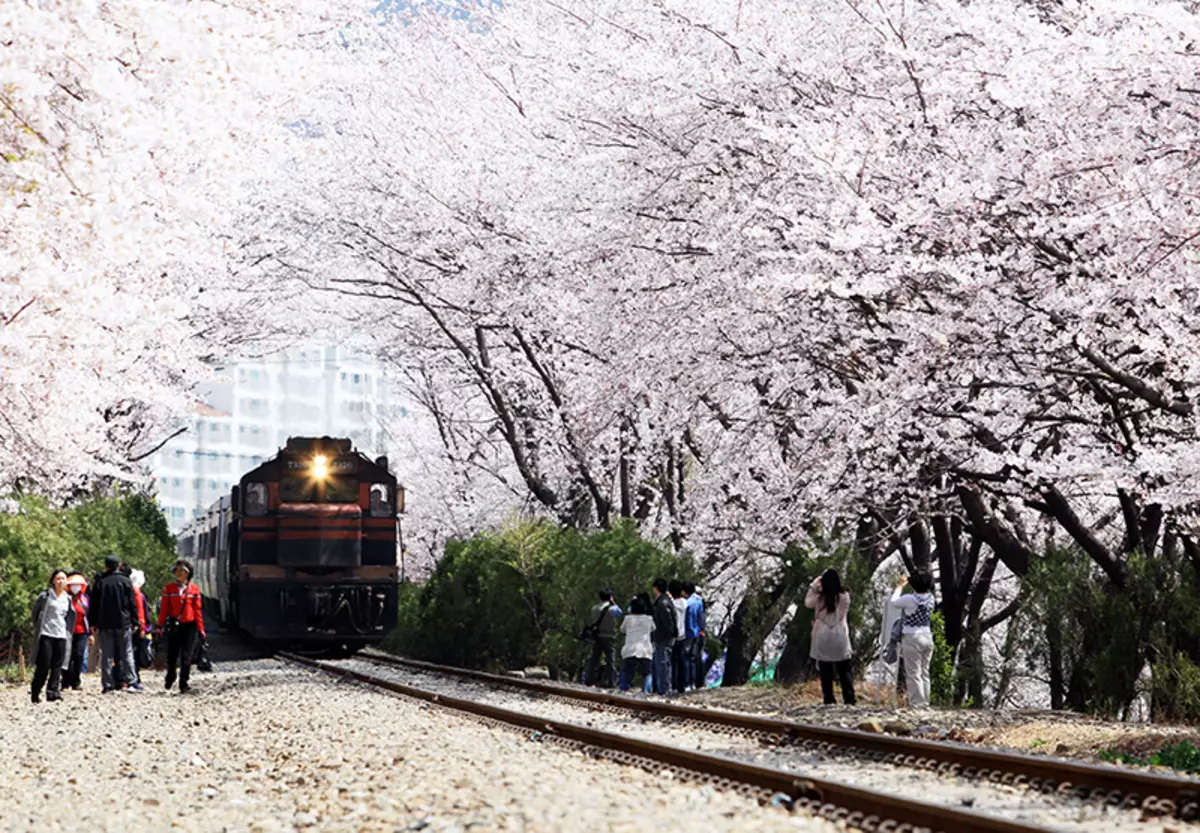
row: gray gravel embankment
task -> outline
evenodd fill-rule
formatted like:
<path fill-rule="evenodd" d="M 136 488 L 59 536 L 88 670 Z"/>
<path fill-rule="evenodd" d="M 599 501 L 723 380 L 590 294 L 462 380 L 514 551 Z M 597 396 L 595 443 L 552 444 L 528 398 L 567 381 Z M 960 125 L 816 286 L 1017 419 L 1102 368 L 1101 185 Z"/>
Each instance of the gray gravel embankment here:
<path fill-rule="evenodd" d="M 596 761 L 559 747 L 531 742 L 521 733 L 489 726 L 439 710 L 262 661 L 224 664 L 218 673 L 198 676 L 198 693 L 187 697 L 162 691 L 158 674 L 145 694 L 99 694 L 94 675 L 61 703 L 31 705 L 26 688 L 0 688 L 0 831 L 97 830 L 269 831 L 311 828 L 317 830 L 478 830 L 579 831 L 667 829 L 832 831 L 836 828 L 821 821 L 768 808 L 732 794 L 667 780 L 634 768 Z"/>
<path fill-rule="evenodd" d="M 943 777 L 922 770 L 878 764 L 843 756 L 829 756 L 799 747 L 764 747 L 756 738 L 745 738 L 684 725 L 674 721 L 633 716 L 622 711 L 611 711 L 537 694 L 466 681 L 457 678 L 372 663 L 365 658 L 343 661 L 341 665 L 415 686 L 544 717 L 728 757 L 762 765 L 789 770 L 804 775 L 955 807 L 966 807 L 1021 822 L 1083 833 L 1111 833 L 1129 830 L 1156 833 L 1178 829 L 1177 823 L 1154 820 L 1142 822 L 1138 811 L 1127 811 L 1066 797 L 1044 796 L 1019 787 Z"/>

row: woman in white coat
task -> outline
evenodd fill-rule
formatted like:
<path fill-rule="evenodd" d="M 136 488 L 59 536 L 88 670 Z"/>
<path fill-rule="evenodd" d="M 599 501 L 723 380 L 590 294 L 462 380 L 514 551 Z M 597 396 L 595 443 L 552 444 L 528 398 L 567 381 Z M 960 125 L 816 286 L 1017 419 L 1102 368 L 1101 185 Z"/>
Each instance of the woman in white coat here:
<path fill-rule="evenodd" d="M 833 681 L 835 673 L 840 683 L 844 704 L 856 705 L 853 681 L 853 655 L 847 619 L 850 603 L 850 594 L 842 588 L 839 575 L 836 570 L 830 569 L 810 584 L 804 604 L 815 611 L 810 646 L 810 655 L 817 663 L 820 674 L 824 704 L 835 704 Z"/>

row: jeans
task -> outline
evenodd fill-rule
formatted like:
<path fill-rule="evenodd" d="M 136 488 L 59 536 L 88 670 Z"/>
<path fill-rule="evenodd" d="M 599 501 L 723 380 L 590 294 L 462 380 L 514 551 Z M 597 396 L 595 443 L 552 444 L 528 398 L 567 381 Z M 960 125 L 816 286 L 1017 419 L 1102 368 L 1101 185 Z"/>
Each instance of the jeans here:
<path fill-rule="evenodd" d="M 610 688 L 614 685 L 615 667 L 615 638 L 609 637 L 598 637 L 593 644 L 586 675 L 586 684 Z"/>
<path fill-rule="evenodd" d="M 703 667 L 701 653 L 703 640 L 697 636 L 684 639 L 683 657 L 684 669 L 684 681 L 685 687 L 703 688 L 702 671 Z"/>
<path fill-rule="evenodd" d="M 930 687 L 929 669 L 934 645 L 931 633 L 904 634 L 901 641 L 901 652 L 904 664 L 910 708 L 924 708 L 929 706 Z"/>
<path fill-rule="evenodd" d="M 88 647 L 88 633 L 73 634 L 70 650 L 70 656 L 68 668 L 64 673 L 62 682 L 65 687 L 72 688 L 79 688 L 81 684 L 81 674 L 86 672 L 86 667 Z"/>
<path fill-rule="evenodd" d="M 639 657 L 625 657 L 622 662 L 619 687 L 621 691 L 627 691 L 631 688 L 635 675 L 641 674 L 643 678 L 643 693 L 650 693 L 653 679 L 651 667 L 651 659 Z"/>
<path fill-rule="evenodd" d="M 131 628 L 100 630 L 101 672 L 102 688 L 105 692 L 124 685 L 133 685 L 136 681 L 134 666 Z M 114 680 L 114 669 L 117 673 L 118 679 Z"/>
<path fill-rule="evenodd" d="M 673 645 L 673 641 L 653 642 L 653 676 L 654 690 L 657 694 L 664 695 L 671 690 L 672 669 L 671 658 Z"/>
<path fill-rule="evenodd" d="M 831 706 L 835 701 L 833 684 L 835 672 L 839 680 L 844 704 L 856 705 L 856 698 L 853 683 L 852 667 L 854 662 L 850 659 L 834 662 L 818 661 L 817 665 L 819 670 L 824 703 Z"/>
<path fill-rule="evenodd" d="M 167 661 L 168 665 L 165 680 L 165 688 L 170 689 L 175 681 L 177 666 L 181 691 L 188 691 L 191 663 L 195 650 L 198 631 L 195 622 L 181 622 L 167 631 Z"/>
<path fill-rule="evenodd" d="M 61 700 L 61 681 L 68 640 L 43 636 L 39 636 L 36 657 L 35 671 L 33 676 L 31 694 L 33 701 L 38 701 L 44 684 L 46 688 L 46 699 L 50 701 Z"/>

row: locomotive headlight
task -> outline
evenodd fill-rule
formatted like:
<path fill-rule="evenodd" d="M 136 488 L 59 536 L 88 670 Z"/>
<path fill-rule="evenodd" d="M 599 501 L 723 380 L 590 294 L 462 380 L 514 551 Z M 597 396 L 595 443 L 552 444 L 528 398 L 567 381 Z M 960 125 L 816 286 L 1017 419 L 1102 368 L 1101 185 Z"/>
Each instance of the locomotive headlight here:
<path fill-rule="evenodd" d="M 328 470 L 327 459 L 325 455 L 316 455 L 313 459 L 312 473 L 315 479 L 324 480 L 328 474 Z"/>

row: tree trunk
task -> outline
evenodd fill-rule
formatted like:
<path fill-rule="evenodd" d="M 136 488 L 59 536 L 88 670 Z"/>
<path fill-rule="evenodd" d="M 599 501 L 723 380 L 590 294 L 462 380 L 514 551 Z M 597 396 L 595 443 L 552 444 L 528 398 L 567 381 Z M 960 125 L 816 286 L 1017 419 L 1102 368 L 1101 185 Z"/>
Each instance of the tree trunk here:
<path fill-rule="evenodd" d="M 1060 630 L 1057 624 L 1049 624 L 1046 633 L 1049 650 L 1049 680 L 1052 710 L 1063 710 L 1065 702 L 1065 690 L 1063 670 L 1062 641 Z"/>
<path fill-rule="evenodd" d="M 722 687 L 744 685 L 749 679 L 753 661 L 761 650 L 766 639 L 780 620 L 787 605 L 795 594 L 795 581 L 783 576 L 766 591 L 749 591 L 738 604 L 731 623 L 723 638 L 726 650 L 726 662 Z"/>

